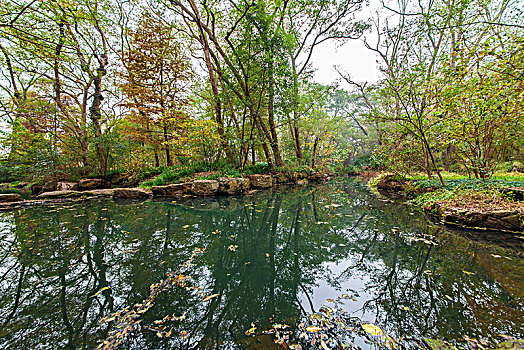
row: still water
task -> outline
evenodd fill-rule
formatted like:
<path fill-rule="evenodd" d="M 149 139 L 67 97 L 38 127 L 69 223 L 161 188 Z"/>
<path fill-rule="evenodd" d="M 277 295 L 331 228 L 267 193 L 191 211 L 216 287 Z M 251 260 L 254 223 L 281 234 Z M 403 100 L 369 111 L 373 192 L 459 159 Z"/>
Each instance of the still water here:
<path fill-rule="evenodd" d="M 306 315 L 318 312 L 323 305 L 341 308 L 354 318 L 380 326 L 386 333 L 415 347 L 419 339 L 426 337 L 453 341 L 464 336 L 494 340 L 501 334 L 524 338 L 524 268 L 522 239 L 452 232 L 427 223 L 421 212 L 409 206 L 381 201 L 357 181 L 308 187 L 283 188 L 251 196 L 138 202 L 95 201 L 24 208 L 0 214 L 0 346 L 6 349 L 92 349 L 111 332 L 114 322 L 100 323 L 100 319 L 144 301 L 151 293 L 151 286 L 165 279 L 167 274 L 178 270 L 196 248 L 205 249 L 184 272 L 187 282 L 160 293 L 146 312 L 140 315 L 140 323 L 128 332 L 122 345 L 123 349 L 183 349 L 198 348 L 221 349 L 278 349 L 270 336 L 256 334 L 277 324 L 296 326 Z M 357 339 L 354 344 L 366 349 L 367 338 Z M 169 337 L 157 335 L 159 326 L 170 331 Z M 255 337 L 246 337 L 246 331 L 256 326 Z M 184 316 L 177 319 L 163 319 L 170 315 Z"/>

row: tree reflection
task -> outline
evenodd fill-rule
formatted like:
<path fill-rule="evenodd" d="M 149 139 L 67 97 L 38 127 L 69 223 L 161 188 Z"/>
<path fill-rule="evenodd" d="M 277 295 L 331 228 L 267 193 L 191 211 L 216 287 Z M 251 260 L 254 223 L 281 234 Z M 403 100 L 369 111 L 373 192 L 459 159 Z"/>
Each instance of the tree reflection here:
<path fill-rule="evenodd" d="M 111 201 L 28 208 L 1 214 L 0 279 L 0 344 L 9 349 L 45 347 L 92 348 L 109 334 L 112 324 L 98 323 L 101 318 L 140 302 L 150 294 L 150 287 L 187 260 L 195 248 L 205 248 L 205 253 L 197 258 L 191 272 L 190 288 L 174 288 L 155 300 L 154 307 L 142 316 L 141 326 L 129 335 L 125 348 L 241 348 L 274 345 L 268 337 L 248 338 L 244 333 L 254 323 L 258 329 L 270 328 L 273 323 L 293 324 L 308 312 L 320 308 L 315 296 L 326 285 L 335 290 L 348 289 L 365 299 L 361 306 L 346 306 L 381 324 L 396 336 L 455 338 L 462 334 L 491 337 L 497 333 L 518 334 L 522 315 L 522 262 L 513 252 L 484 243 L 471 241 L 459 235 L 437 229 L 408 207 L 382 202 L 370 195 L 358 184 L 348 184 L 286 189 L 258 194 L 254 196 L 181 200 L 172 203 L 152 201 L 119 205 Z M 151 329 L 167 315 L 184 315 L 185 321 L 168 321 L 166 326 L 174 329 L 171 338 L 159 338 Z M 361 290 L 351 284 L 356 278 L 363 283 Z M 219 295 L 203 303 L 202 295 Z M 344 269 L 333 269 L 338 263 Z"/>

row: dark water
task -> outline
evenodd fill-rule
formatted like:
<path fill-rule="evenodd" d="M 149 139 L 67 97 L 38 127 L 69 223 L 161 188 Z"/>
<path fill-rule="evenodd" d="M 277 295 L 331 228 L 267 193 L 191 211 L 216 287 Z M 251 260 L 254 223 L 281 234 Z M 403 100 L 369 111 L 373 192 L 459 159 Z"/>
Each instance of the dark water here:
<path fill-rule="evenodd" d="M 187 260 L 195 248 L 205 248 L 205 252 L 197 257 L 187 273 L 191 278 L 187 288 L 175 287 L 157 297 L 151 309 L 142 315 L 140 324 L 126 339 L 122 348 L 138 349 L 235 348 L 277 349 L 276 344 L 261 338 L 249 338 L 244 334 L 253 324 L 260 330 L 270 328 L 272 323 L 296 324 L 306 315 L 346 293 L 349 297 L 341 307 L 362 320 L 379 325 L 390 335 L 410 340 L 426 337 L 453 340 L 465 336 L 495 340 L 500 333 L 522 339 L 524 335 L 524 269 L 521 238 L 509 238 L 495 244 L 477 237 L 441 229 L 428 223 L 420 212 L 411 207 L 379 201 L 357 182 L 301 188 L 285 188 L 252 196 L 183 200 L 172 202 L 116 203 L 110 200 L 27 208 L 0 214 L 0 345 L 7 349 L 93 348 L 111 331 L 112 323 L 98 323 L 101 318 L 140 302 L 150 295 L 150 287 Z M 167 315 L 181 315 L 185 313 L 185 321 L 169 321 L 167 326 L 173 329 L 170 339 L 159 338 L 151 328 Z M 203 303 L 202 296 L 216 295 Z"/>

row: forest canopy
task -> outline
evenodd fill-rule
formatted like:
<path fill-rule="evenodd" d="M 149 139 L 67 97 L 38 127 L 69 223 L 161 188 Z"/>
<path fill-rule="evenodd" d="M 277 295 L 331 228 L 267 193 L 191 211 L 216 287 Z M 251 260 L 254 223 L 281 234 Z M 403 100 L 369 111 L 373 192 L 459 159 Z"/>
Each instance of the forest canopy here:
<path fill-rule="evenodd" d="M 370 11 L 368 2 L 356 0 L 269 0 L 265 1 L 129 0 L 0 0 L 0 117 L 2 122 L 0 181 L 79 178 L 117 173 L 140 179 L 182 164 L 223 164 L 239 170 L 263 164 L 268 170 L 297 167 L 351 171 L 357 167 L 388 169 L 402 174 L 420 172 L 441 177 L 441 171 L 452 171 L 478 178 L 489 178 L 496 171 L 523 161 L 524 137 L 524 10 L 520 0 L 452 0 L 383 2 L 376 12 Z M 376 55 L 381 75 L 377 82 L 355 81 L 347 72 L 349 67 L 339 66 L 340 84 L 324 85 L 315 81 L 313 53 L 330 41 L 342 45 L 349 40 L 360 40 Z"/>

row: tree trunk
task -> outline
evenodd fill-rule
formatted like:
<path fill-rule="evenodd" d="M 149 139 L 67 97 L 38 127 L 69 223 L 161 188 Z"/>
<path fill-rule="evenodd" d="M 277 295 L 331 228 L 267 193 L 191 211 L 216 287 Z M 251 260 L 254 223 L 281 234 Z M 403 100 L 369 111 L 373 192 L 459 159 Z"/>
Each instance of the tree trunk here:
<path fill-rule="evenodd" d="M 315 138 L 312 154 L 312 168 L 315 169 L 316 163 L 316 156 L 317 148 L 319 140 L 318 138 Z"/>
<path fill-rule="evenodd" d="M 276 166 L 280 167 L 284 165 L 281 157 L 278 142 L 278 138 L 275 125 L 274 118 L 274 67 L 273 57 L 271 57 L 269 64 L 269 91 L 268 112 L 268 116 L 271 136 L 271 140 L 270 140 L 272 148 Z"/>
<path fill-rule="evenodd" d="M 173 165 L 171 157 L 169 143 L 169 139 L 167 127 L 167 126 L 164 120 L 163 127 L 163 133 L 165 146 L 164 146 L 166 157 L 166 164 L 169 168 L 170 167 Z"/>
<path fill-rule="evenodd" d="M 107 74 L 106 67 L 108 63 L 108 57 L 103 53 L 100 57 L 96 56 L 98 58 L 99 66 L 97 70 L 96 75 L 93 81 L 94 85 L 94 91 L 92 104 L 90 108 L 90 113 L 93 124 L 96 141 L 96 148 L 99 159 L 100 171 L 103 176 L 105 176 L 107 172 L 107 161 L 106 150 L 102 142 L 101 111 L 101 101 L 103 100 L 102 91 L 102 79 Z"/>

